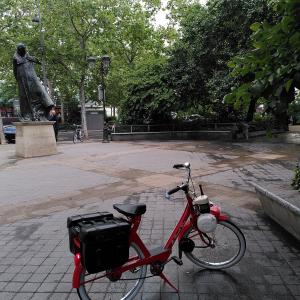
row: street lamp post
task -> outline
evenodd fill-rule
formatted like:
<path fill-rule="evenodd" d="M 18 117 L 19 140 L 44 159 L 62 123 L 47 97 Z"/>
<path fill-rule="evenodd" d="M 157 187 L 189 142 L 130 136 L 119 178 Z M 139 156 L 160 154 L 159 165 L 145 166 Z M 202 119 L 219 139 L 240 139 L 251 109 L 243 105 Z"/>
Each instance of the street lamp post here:
<path fill-rule="evenodd" d="M 107 55 L 105 55 L 101 57 L 101 70 L 103 89 L 103 141 L 101 142 L 109 142 L 108 136 L 109 132 L 108 124 L 106 122 L 106 90 L 105 77 L 108 73 L 109 66 L 110 62 L 110 57 Z"/>
<path fill-rule="evenodd" d="M 101 67 L 100 71 L 101 75 L 101 84 L 98 85 L 98 100 L 103 102 L 103 138 L 102 142 L 109 142 L 108 135 L 108 131 L 109 131 L 108 127 L 106 123 L 106 90 L 105 77 L 108 73 L 110 62 L 110 57 L 107 55 L 105 55 L 101 57 L 88 57 L 86 61 L 92 65 L 95 65 L 96 61 L 97 60 L 101 59 Z"/>
<path fill-rule="evenodd" d="M 42 26 L 42 22 L 40 8 L 40 0 L 38 3 L 38 15 L 35 15 L 32 20 L 32 22 L 37 23 L 39 24 L 40 38 L 41 55 L 42 59 L 41 66 L 42 66 L 43 78 L 43 84 L 47 92 L 48 82 L 47 74 L 46 70 L 45 53 L 45 40 L 44 33 L 45 31 L 43 27 Z"/>

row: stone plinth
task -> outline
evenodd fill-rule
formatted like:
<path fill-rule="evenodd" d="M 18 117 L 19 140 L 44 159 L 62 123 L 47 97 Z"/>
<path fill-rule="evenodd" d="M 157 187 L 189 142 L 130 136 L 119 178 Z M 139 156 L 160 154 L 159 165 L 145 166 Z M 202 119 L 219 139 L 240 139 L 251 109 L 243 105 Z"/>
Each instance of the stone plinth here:
<path fill-rule="evenodd" d="M 57 153 L 56 141 L 53 126 L 54 122 L 50 121 L 36 121 L 38 122 L 30 121 L 23 122 L 16 122 L 12 123 L 16 126 L 16 156 L 27 158 L 34 157 L 52 155 Z"/>

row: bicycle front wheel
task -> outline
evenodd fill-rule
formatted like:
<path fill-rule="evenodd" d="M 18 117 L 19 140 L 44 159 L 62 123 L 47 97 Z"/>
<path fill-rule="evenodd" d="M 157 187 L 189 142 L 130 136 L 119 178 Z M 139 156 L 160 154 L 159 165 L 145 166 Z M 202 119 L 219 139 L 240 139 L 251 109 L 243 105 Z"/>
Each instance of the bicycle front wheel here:
<path fill-rule="evenodd" d="M 80 282 L 85 282 L 76 290 L 81 300 L 119 299 L 124 300 L 130 300 L 135 298 L 142 286 L 144 282 L 147 271 L 147 264 L 140 267 L 123 273 L 122 274 L 120 279 L 115 278 L 107 278 L 110 276 L 105 276 L 97 280 L 89 282 L 86 282 L 94 278 L 99 277 L 105 274 L 105 272 L 94 274 L 86 274 L 84 269 L 80 277 Z M 140 248 L 136 244 L 132 243 L 129 250 L 130 257 L 136 257 L 143 258 L 144 256 Z"/>
<path fill-rule="evenodd" d="M 78 140 L 76 132 L 73 136 L 73 141 L 74 145 Z"/>
<path fill-rule="evenodd" d="M 80 142 L 83 142 L 84 138 L 84 135 L 80 130 L 79 137 Z"/>
<path fill-rule="evenodd" d="M 184 236 L 186 238 L 192 239 L 195 244 L 195 247 L 192 252 L 185 252 L 186 257 L 195 264 L 201 267 L 214 270 L 228 268 L 238 263 L 245 254 L 246 246 L 245 237 L 239 228 L 233 223 L 229 221 L 220 221 L 218 224 L 216 229 L 213 233 L 207 234 L 213 241 L 213 246 L 207 246 L 200 237 L 198 231 L 191 227 L 191 228 L 187 230 Z M 204 235 L 204 239 L 208 239 Z"/>

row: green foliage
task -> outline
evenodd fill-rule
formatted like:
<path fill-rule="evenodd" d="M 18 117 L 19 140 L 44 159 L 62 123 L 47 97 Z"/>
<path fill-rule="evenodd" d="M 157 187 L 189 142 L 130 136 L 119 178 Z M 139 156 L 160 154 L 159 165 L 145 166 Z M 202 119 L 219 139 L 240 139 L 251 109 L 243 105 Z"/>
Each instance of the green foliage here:
<path fill-rule="evenodd" d="M 11 84 L 8 82 L 2 81 L 4 82 L 0 82 L 0 101 L 2 101 L 2 103 L 8 103 L 8 101 L 15 97 L 16 91 L 16 86 Z"/>
<path fill-rule="evenodd" d="M 206 8 L 195 1 L 173 0 L 169 1 L 170 17 L 176 22 L 180 24 L 180 39 L 173 45 L 166 63 L 162 64 L 156 59 L 140 64 L 133 73 L 129 73 L 128 94 L 122 105 L 122 120 L 129 123 L 162 122 L 169 120 L 171 111 L 176 111 L 180 117 L 192 114 L 199 114 L 207 118 L 222 120 L 229 120 L 227 105 L 223 103 L 223 96 L 229 92 L 231 86 L 241 80 L 228 76 L 230 71 L 227 63 L 230 58 L 249 47 L 250 25 L 255 21 L 259 21 L 269 18 L 271 14 L 266 1 L 262 0 L 254 0 L 247 2 L 236 0 L 209 1 Z M 238 108 L 247 107 L 241 102 Z M 243 94 L 247 91 L 245 86 Z M 232 115 L 237 117 L 236 113 Z"/>
<path fill-rule="evenodd" d="M 271 30 L 271 26 L 261 22 L 267 20 L 272 24 L 274 14 L 269 8 L 266 0 L 210 0 L 205 7 L 196 0 L 169 0 L 168 5 L 172 22 L 180 25 L 177 32 L 174 27 L 155 29 L 152 22 L 155 14 L 161 6 L 161 0 L 123 0 L 118 2 L 111 0 L 43 0 L 39 1 L 31 0 L 21 2 L 16 0 L 3 0 L 0 4 L 0 52 L 1 58 L 0 73 L 9 88 L 17 86 L 11 72 L 11 60 L 17 42 L 23 42 L 27 45 L 31 55 L 36 56 L 41 62 L 41 38 L 44 36 L 47 73 L 51 90 L 57 102 L 76 108 L 78 100 L 84 105 L 84 100 L 97 100 L 97 86 L 100 82 L 107 87 L 107 103 L 121 108 L 121 119 L 129 123 L 166 122 L 170 120 L 172 111 L 179 112 L 179 115 L 195 114 L 226 121 L 229 114 L 228 105 L 223 102 L 224 95 L 229 93 L 232 86 L 242 85 L 239 90 L 226 97 L 237 110 L 244 112 L 251 101 L 250 88 L 259 97 L 265 93 L 265 84 L 259 79 L 253 84 L 248 79 L 253 75 L 249 68 L 244 70 L 242 64 L 244 57 L 250 47 L 249 36 L 254 32 L 255 51 L 262 51 L 265 47 L 260 38 L 263 30 Z M 110 70 L 104 82 L 100 75 L 100 60 L 97 61 L 95 68 L 90 68 L 87 63 L 87 57 L 94 56 L 100 57 L 104 54 L 109 54 L 111 61 Z M 300 71 L 292 77 L 285 78 L 283 88 L 288 94 L 294 90 L 296 79 L 300 81 Z M 294 19 L 288 16 L 282 19 L 282 30 L 286 35 L 290 34 Z M 284 46 L 299 47 L 299 35 L 295 32 Z M 36 4 L 40 3 L 42 21 L 39 25 L 32 23 L 32 16 L 38 12 Z M 238 54 L 242 55 L 228 64 L 236 70 L 237 77 L 229 77 L 230 69 L 227 62 Z M 6 97 L 17 96 L 16 89 L 7 89 L 11 92 L 1 92 Z M 283 65 L 278 72 L 283 75 L 289 72 Z M 276 7 L 279 12 L 287 8 L 276 2 Z M 268 78 L 271 82 L 277 80 L 276 74 Z M 37 74 L 41 77 L 41 69 L 36 65 Z M 277 90 L 278 95 L 283 90 Z M 166 45 L 170 46 L 166 52 Z"/>
<path fill-rule="evenodd" d="M 270 139 L 273 138 L 273 134 L 272 129 L 267 129 L 266 132 L 266 137 Z"/>
<path fill-rule="evenodd" d="M 299 163 L 296 167 L 296 169 L 294 171 L 294 176 L 292 180 L 291 186 L 295 189 L 298 189 L 300 192 L 300 172 Z"/>
<path fill-rule="evenodd" d="M 29 40 L 34 40 L 36 36 L 33 29 L 31 25 L 32 11 L 34 11 L 34 1 L 30 0 L 21 2 L 16 0 L 7 0 L 3 1 L 0 1 L 0 54 L 1 58 L 0 69 L 1 79 L 8 82 L 13 80 L 12 71 L 12 56 L 15 50 L 16 44 L 20 42 L 24 42 L 28 44 Z"/>
<path fill-rule="evenodd" d="M 171 112 L 174 105 L 174 98 L 173 91 L 168 88 L 167 82 L 168 78 L 166 72 L 165 73 L 166 60 L 162 58 L 160 59 L 149 57 L 148 59 L 138 65 L 136 69 L 129 78 L 127 86 L 128 94 L 121 106 L 121 111 L 120 118 L 122 122 L 130 124 L 142 124 L 168 122 L 171 118 Z"/>
<path fill-rule="evenodd" d="M 290 116 L 291 116 L 293 120 L 294 125 L 295 124 L 300 122 L 300 95 L 298 90 L 298 93 L 294 101 L 290 103 L 288 110 L 289 117 Z"/>
<path fill-rule="evenodd" d="M 248 86 L 242 85 L 232 91 L 226 98 L 226 100 L 232 101 L 239 105 L 242 103 L 247 106 L 249 99 L 256 99 L 263 97 L 267 100 L 268 110 L 272 112 L 281 123 L 286 123 L 286 113 L 288 108 L 288 104 L 293 101 L 295 87 L 300 88 L 300 21 L 300 2 L 292 0 L 274 1 L 273 6 L 279 16 L 278 20 L 273 24 L 267 22 L 261 23 L 255 23 L 251 25 L 253 49 L 235 57 L 229 64 L 233 69 L 232 75 L 242 77 L 246 80 Z"/>
<path fill-rule="evenodd" d="M 267 0 L 253 0 L 249 1 L 231 0 L 212 0 L 207 2 L 207 6 L 202 6 L 196 1 L 188 6 L 187 1 L 172 1 L 173 14 L 175 19 L 180 22 L 182 38 L 175 44 L 170 60 L 169 70 L 172 87 L 175 91 L 179 105 L 182 110 L 187 110 L 191 107 L 208 107 L 207 111 L 213 111 L 217 115 L 218 119 L 226 119 L 227 111 L 227 105 L 223 104 L 223 99 L 226 94 L 230 92 L 231 86 L 243 82 L 242 78 L 234 78 L 229 76 L 230 69 L 227 64 L 229 60 L 237 54 L 245 52 L 250 46 L 249 39 L 251 34 L 250 25 L 255 22 L 260 22 L 266 19 L 272 19 L 272 14 L 267 4 Z M 246 89 L 245 85 L 240 92 L 239 99 L 246 97 Z M 237 102 L 236 108 L 242 109 L 245 105 Z"/>
<path fill-rule="evenodd" d="M 16 85 L 12 72 L 11 60 L 17 43 L 22 41 L 26 44 L 30 54 L 36 56 L 41 62 L 41 48 L 40 41 L 44 35 L 47 74 L 55 95 L 59 102 L 67 102 L 78 98 L 79 90 L 84 89 L 87 100 L 97 99 L 97 86 L 101 80 L 100 73 L 100 61 L 98 60 L 94 69 L 88 67 L 86 59 L 89 56 L 101 56 L 107 53 L 111 58 L 111 66 L 106 83 L 108 92 L 107 97 L 108 103 L 119 107 L 120 101 L 124 99 L 127 73 L 134 68 L 135 63 L 147 56 L 163 52 L 165 39 L 167 35 L 166 31 L 160 30 L 156 31 L 151 22 L 153 15 L 160 7 L 160 1 L 156 0 L 133 1 L 127 0 L 116 2 L 112 0 L 91 0 L 87 1 L 75 0 L 43 0 L 39 1 L 31 0 L 26 1 L 4 0 L 0 2 L 0 52 L 1 56 L 0 71 L 1 77 L 10 85 Z M 32 22 L 33 15 L 38 14 L 38 3 L 40 3 L 41 18 L 42 22 L 38 24 Z M 40 67 L 36 66 L 37 73 L 41 77 Z M 43 29 L 43 35 L 39 29 Z M 17 96 L 16 90 L 14 96 Z"/>

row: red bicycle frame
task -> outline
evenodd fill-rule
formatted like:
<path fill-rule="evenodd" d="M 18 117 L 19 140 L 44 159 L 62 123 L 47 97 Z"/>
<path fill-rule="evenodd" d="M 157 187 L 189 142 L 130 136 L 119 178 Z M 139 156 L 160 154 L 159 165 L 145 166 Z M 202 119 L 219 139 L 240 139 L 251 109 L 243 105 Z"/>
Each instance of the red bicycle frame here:
<path fill-rule="evenodd" d="M 135 216 L 129 219 L 130 224 L 131 222 L 130 244 L 135 244 L 140 248 L 143 254 L 143 259 L 136 256 L 129 258 L 128 262 L 121 266 L 113 270 L 110 274 L 120 274 L 143 265 L 150 265 L 155 262 L 165 263 L 171 255 L 173 246 L 177 239 L 180 241 L 189 228 L 194 227 L 198 232 L 201 239 L 203 240 L 202 234 L 196 225 L 198 216 L 195 212 L 193 204 L 193 200 L 188 191 L 188 185 L 183 185 L 182 188 L 186 195 L 187 203 L 183 213 L 178 223 L 174 229 L 165 245 L 159 253 L 151 253 L 140 238 L 137 233 L 141 220 L 141 216 Z M 73 275 L 73 288 L 79 288 L 79 286 L 88 282 L 96 280 L 108 275 L 108 273 L 84 282 L 80 282 L 80 275 L 83 271 L 83 267 L 81 263 L 81 254 L 77 253 L 74 258 L 75 268 Z M 228 220 L 228 216 L 221 213 L 220 208 L 216 205 L 211 205 L 210 209 L 210 213 L 216 217 L 218 221 Z M 178 292 L 178 290 L 165 276 L 162 271 L 159 275 L 162 279 Z"/>

